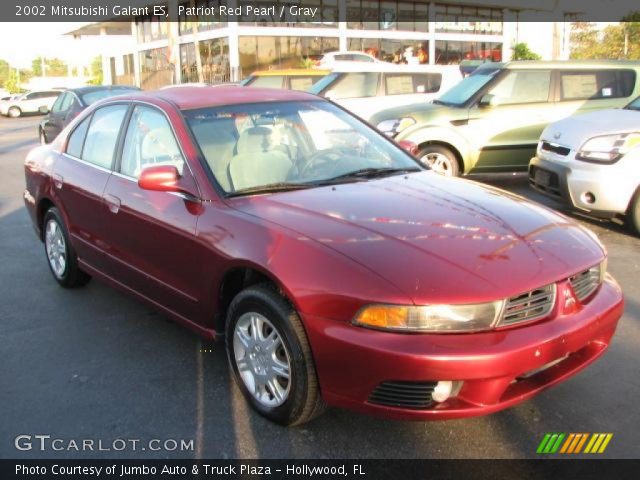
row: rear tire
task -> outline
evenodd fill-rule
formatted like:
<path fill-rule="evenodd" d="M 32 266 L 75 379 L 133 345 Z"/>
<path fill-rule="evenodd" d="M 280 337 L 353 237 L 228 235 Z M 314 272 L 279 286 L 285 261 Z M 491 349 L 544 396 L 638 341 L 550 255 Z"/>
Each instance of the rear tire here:
<path fill-rule="evenodd" d="M 22 112 L 21 112 L 20 108 L 13 106 L 9 108 L 8 112 L 8 116 L 12 118 L 16 118 L 20 117 Z"/>
<path fill-rule="evenodd" d="M 245 289 L 234 298 L 229 308 L 225 339 L 229 363 L 235 380 L 244 396 L 256 411 L 270 420 L 283 425 L 290 426 L 306 423 L 322 413 L 324 407 L 315 370 L 315 366 L 306 334 L 299 316 L 290 303 L 268 284 L 260 284 Z"/>
<path fill-rule="evenodd" d="M 418 152 L 417 156 L 420 162 L 431 169 L 435 172 L 445 176 L 458 176 L 460 173 L 460 169 L 457 157 L 451 150 L 446 147 L 439 145 L 427 145 Z"/>
<path fill-rule="evenodd" d="M 631 200 L 627 214 L 627 222 L 629 226 L 633 231 L 636 235 L 640 236 L 640 187 L 634 195 Z"/>
<path fill-rule="evenodd" d="M 59 211 L 56 207 L 51 207 L 44 216 L 43 225 L 43 236 L 45 251 L 51 272 L 57 282 L 62 286 L 66 288 L 74 288 L 83 286 L 87 284 L 91 278 L 89 275 L 79 269 L 77 261 L 77 256 L 70 242 L 66 226 Z"/>

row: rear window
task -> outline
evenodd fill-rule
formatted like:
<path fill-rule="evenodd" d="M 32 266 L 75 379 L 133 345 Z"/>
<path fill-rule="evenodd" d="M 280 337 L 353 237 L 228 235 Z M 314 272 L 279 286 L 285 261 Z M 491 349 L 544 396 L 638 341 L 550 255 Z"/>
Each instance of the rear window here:
<path fill-rule="evenodd" d="M 245 85 L 251 87 L 272 88 L 283 88 L 283 76 L 279 75 L 271 75 L 267 76 L 258 76 L 253 79 Z"/>
<path fill-rule="evenodd" d="M 387 73 L 385 76 L 385 90 L 387 95 L 397 95 L 423 93 L 433 93 L 439 91 L 442 79 L 442 75 L 438 73 Z"/>
<path fill-rule="evenodd" d="M 111 97 L 119 95 L 124 95 L 136 92 L 139 90 L 137 89 L 123 89 L 107 89 L 88 92 L 80 96 L 84 104 L 88 106 L 100 100 Z"/>
<path fill-rule="evenodd" d="M 578 100 L 629 97 L 632 93 L 635 85 L 636 77 L 636 73 L 632 70 L 620 70 L 608 69 L 606 70 L 587 70 L 565 71 L 561 71 L 561 100 Z"/>

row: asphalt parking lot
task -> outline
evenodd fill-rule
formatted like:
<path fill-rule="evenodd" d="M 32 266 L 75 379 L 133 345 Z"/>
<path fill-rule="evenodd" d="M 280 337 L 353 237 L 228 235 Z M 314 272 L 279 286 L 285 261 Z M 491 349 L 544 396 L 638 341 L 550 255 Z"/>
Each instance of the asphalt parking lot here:
<path fill-rule="evenodd" d="M 612 222 L 597 222 L 575 217 L 595 231 L 609 250 L 609 270 L 622 285 L 626 298 L 626 311 L 607 355 L 579 375 L 517 407 L 488 417 L 440 422 L 402 422 L 369 417 L 333 408 L 313 423 L 287 430 L 263 419 L 249 409 L 229 376 L 223 346 L 203 343 L 196 335 L 168 321 L 148 307 L 94 280 L 84 289 L 68 291 L 58 287 L 49 273 L 41 243 L 36 239 L 22 202 L 24 156 L 37 142 L 36 125 L 40 118 L 0 119 L 0 458 L 196 458 L 514 458 L 535 457 L 538 444 L 546 432 L 610 432 L 614 435 L 604 455 L 609 458 L 638 458 L 640 454 L 640 410 L 637 403 L 640 396 L 640 240 Z M 157 439 L 194 440 L 194 451 L 87 451 L 18 451 L 14 445 L 15 436 L 42 434 L 68 440 L 99 439 L 109 447 L 114 439 Z M 552 206 L 551 202 L 530 191 L 523 176 L 505 176 L 491 183 Z"/>

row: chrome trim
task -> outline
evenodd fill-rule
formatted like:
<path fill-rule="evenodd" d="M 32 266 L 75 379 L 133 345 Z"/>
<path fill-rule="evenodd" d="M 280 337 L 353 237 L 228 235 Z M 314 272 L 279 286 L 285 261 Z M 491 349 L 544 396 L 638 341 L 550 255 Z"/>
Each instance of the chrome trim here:
<path fill-rule="evenodd" d="M 65 152 L 62 152 L 61 155 L 70 159 L 76 161 L 80 163 L 94 168 L 99 170 L 110 174 L 114 172 L 112 170 L 84 160 L 74 156 L 72 156 Z"/>
<path fill-rule="evenodd" d="M 518 325 L 535 321 L 543 318 L 549 315 L 556 303 L 557 291 L 557 285 L 554 283 L 508 298 L 505 302 L 504 307 L 496 326 L 500 327 Z"/>

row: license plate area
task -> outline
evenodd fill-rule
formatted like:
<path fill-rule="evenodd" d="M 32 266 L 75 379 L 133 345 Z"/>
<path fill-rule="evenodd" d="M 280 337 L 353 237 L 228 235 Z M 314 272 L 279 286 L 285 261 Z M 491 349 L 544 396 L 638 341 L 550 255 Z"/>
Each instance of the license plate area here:
<path fill-rule="evenodd" d="M 536 169 L 535 171 L 534 178 L 535 183 L 539 184 L 543 186 L 549 186 L 550 184 L 551 176 L 549 172 L 540 169 Z"/>

